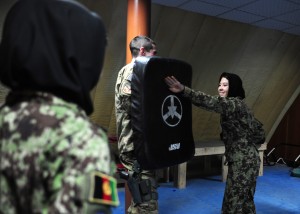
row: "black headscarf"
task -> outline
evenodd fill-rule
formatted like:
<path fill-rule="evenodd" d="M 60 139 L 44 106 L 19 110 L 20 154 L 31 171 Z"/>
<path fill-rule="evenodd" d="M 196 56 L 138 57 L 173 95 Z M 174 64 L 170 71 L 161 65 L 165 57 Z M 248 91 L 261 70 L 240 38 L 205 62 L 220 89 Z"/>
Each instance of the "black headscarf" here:
<path fill-rule="evenodd" d="M 241 78 L 237 75 L 232 73 L 223 72 L 225 73 L 222 73 L 219 79 L 219 83 L 223 77 L 227 79 L 229 83 L 229 88 L 228 97 L 238 97 L 242 99 L 246 98 L 245 97 L 245 92 L 243 87 Z"/>
<path fill-rule="evenodd" d="M 75 1 L 69 0 L 19 0 L 11 9 L 6 18 L 4 25 L 2 40 L 0 47 L 0 81 L 5 85 L 14 91 L 30 90 L 48 92 L 62 98 L 67 101 L 75 103 L 85 110 L 87 114 L 92 113 L 93 107 L 89 92 L 94 88 L 98 81 L 103 64 L 106 42 L 106 35 L 104 26 L 100 17 Z"/>

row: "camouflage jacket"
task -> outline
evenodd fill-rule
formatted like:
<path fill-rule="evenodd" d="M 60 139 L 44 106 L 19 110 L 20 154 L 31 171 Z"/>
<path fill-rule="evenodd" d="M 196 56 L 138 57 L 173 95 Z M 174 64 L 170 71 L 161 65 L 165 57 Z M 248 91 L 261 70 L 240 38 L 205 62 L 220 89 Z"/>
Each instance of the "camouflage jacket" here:
<path fill-rule="evenodd" d="M 133 151 L 134 147 L 132 140 L 132 133 L 133 133 L 131 125 L 131 81 L 134 63 L 132 62 L 123 67 L 119 72 L 115 88 L 115 104 L 116 120 L 117 128 L 118 142 L 118 146 L 120 154 L 126 152 Z"/>
<path fill-rule="evenodd" d="M 0 213 L 8 214 L 19 213 L 66 213 L 70 214 L 83 213 L 95 213 L 100 210 L 104 210 L 104 213 L 110 212 L 110 205 L 117 205 L 118 203 L 115 181 L 111 176 L 113 172 L 113 164 L 111 160 L 107 137 L 103 130 L 91 123 L 87 115 L 78 106 L 46 93 L 31 93 L 15 98 L 10 94 L 7 99 L 6 105 L 0 109 L 0 140 L 1 146 L 0 155 L 1 159 L 0 166 L 0 200 L 1 204 Z"/>
<path fill-rule="evenodd" d="M 255 159 L 259 158 L 257 149 L 255 144 L 250 141 L 251 137 L 251 132 L 250 127 L 253 120 L 253 115 L 247 106 L 244 101 L 238 98 L 229 97 L 211 96 L 199 91 L 195 91 L 187 87 L 184 88 L 183 96 L 187 97 L 191 100 L 193 104 L 206 110 L 215 112 L 220 114 L 221 118 L 221 124 L 222 130 L 221 137 L 225 144 L 225 154 L 228 162 L 237 161 L 243 160 L 251 158 Z"/>

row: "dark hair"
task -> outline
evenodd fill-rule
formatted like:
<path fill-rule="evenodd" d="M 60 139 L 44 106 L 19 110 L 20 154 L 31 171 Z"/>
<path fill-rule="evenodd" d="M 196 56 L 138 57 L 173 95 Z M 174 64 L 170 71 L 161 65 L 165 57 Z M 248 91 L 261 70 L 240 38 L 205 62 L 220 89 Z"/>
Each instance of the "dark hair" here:
<path fill-rule="evenodd" d="M 227 79 L 229 83 L 229 86 L 228 97 L 238 97 L 242 99 L 246 98 L 245 97 L 245 92 L 243 87 L 241 78 L 237 75 L 232 73 L 230 73 L 225 72 L 220 75 L 219 82 L 220 82 L 223 77 Z"/>
<path fill-rule="evenodd" d="M 157 45 L 156 44 L 153 40 L 146 36 L 137 36 L 133 38 L 130 43 L 129 46 L 131 53 L 134 58 L 138 56 L 140 48 L 143 47 L 144 47 L 146 51 L 151 51 L 149 50 L 153 49 L 153 45 Z"/>

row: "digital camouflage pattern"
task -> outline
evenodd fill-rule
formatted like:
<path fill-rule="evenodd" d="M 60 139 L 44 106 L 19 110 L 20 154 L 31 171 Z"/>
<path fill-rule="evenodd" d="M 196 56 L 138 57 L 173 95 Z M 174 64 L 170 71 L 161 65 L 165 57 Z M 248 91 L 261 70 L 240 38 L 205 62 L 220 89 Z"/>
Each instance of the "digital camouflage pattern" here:
<path fill-rule="evenodd" d="M 76 105 L 66 102 L 59 98 L 46 93 L 31 93 L 16 96 L 12 94 L 7 97 L 6 105 L 1 108 L 0 115 L 1 163 L 0 167 L 1 171 L 0 178 L 1 186 L 1 209 L 0 213 L 6 214 L 25 213 L 62 213 L 66 214 L 91 213 L 102 210 L 100 213 L 110 213 L 109 204 L 117 205 L 119 199 L 115 199 L 115 203 L 108 203 L 91 202 L 90 197 L 90 191 L 94 190 L 90 176 L 97 172 L 101 172 L 107 175 L 113 175 L 115 168 L 111 161 L 107 137 L 103 130 L 91 123 L 85 112 Z M 116 192 L 116 187 L 106 187 L 106 193 Z"/>
<path fill-rule="evenodd" d="M 130 116 L 131 108 L 131 81 L 133 69 L 134 61 L 125 66 L 119 71 L 118 76 L 116 83 L 115 90 L 115 104 L 116 118 L 118 141 L 118 147 L 120 155 L 120 159 L 122 163 L 127 170 L 131 172 L 133 171 L 133 163 L 135 159 L 134 154 L 134 147 L 132 139 L 132 135 L 133 133 L 131 125 L 131 114 Z M 158 213 L 158 204 L 157 200 L 152 200 L 141 204 L 137 205 L 132 201 L 128 211 L 129 214 L 154 214 Z M 148 171 L 142 170 L 142 179 L 155 179 L 155 175 L 153 171 Z M 156 187 L 153 187 L 152 191 L 157 193 Z"/>
<path fill-rule="evenodd" d="M 133 63 L 130 63 L 125 66 L 119 71 L 116 83 L 115 90 L 115 104 L 116 120 L 119 152 L 120 154 L 128 152 L 133 151 L 134 147 L 132 139 L 132 134 L 133 132 L 131 128 L 131 118 L 130 114 L 131 108 L 131 80 L 133 69 Z"/>
<path fill-rule="evenodd" d="M 247 213 L 252 214 L 256 213 L 254 201 L 254 197 L 256 184 L 256 180 L 259 172 L 259 168 L 260 162 L 259 158 L 249 158 L 247 161 L 246 157 L 243 161 L 235 161 L 228 164 L 228 173 L 226 186 L 223 200 L 222 213 L 225 214 L 243 214 Z"/>
<path fill-rule="evenodd" d="M 248 213 L 246 214 L 255 213 L 254 196 L 256 184 L 256 180 L 259 172 L 260 160 L 258 150 L 256 147 L 255 143 L 251 142 L 251 128 L 253 119 L 253 115 L 243 100 L 238 98 L 230 97 L 211 96 L 199 91 L 195 91 L 187 87 L 185 87 L 183 95 L 191 100 L 193 104 L 206 110 L 215 112 L 220 114 L 222 131 L 221 135 L 225 145 L 225 154 L 228 165 L 228 173 L 226 187 L 222 209 L 222 213 Z"/>

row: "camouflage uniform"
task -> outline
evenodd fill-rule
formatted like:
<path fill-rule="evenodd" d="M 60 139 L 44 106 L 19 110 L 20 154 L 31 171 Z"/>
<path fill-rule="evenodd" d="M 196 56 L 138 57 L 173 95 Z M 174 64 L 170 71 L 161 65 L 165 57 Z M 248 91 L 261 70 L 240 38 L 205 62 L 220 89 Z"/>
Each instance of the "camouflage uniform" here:
<path fill-rule="evenodd" d="M 211 96 L 198 91 L 197 92 L 187 87 L 185 87 L 183 95 L 191 100 L 193 104 L 209 111 L 213 111 L 221 114 L 222 139 L 225 144 L 225 154 L 228 165 L 228 174 L 222 209 L 222 213 L 241 213 L 246 214 L 255 213 L 254 195 L 256 186 L 256 180 L 259 172 L 260 160 L 258 150 L 255 144 L 251 142 L 251 134 L 249 128 L 249 124 L 254 117 L 242 99 L 230 97 Z"/>
<path fill-rule="evenodd" d="M 55 214 L 62 213 L 67 214 L 88 213 L 111 213 L 109 205 L 118 205 L 116 182 L 111 176 L 115 168 L 112 163 L 106 135 L 103 130 L 91 123 L 85 112 L 76 105 L 65 101 L 50 94 L 37 92 L 19 95 L 9 94 L 5 105 L 0 109 L 0 120 L 1 158 L 0 191 L 1 213 L 5 214 L 26 213 L 51 213 Z"/>
<path fill-rule="evenodd" d="M 133 163 L 135 159 L 134 154 L 134 147 L 132 139 L 131 118 L 130 112 L 131 104 L 131 80 L 133 69 L 134 62 L 131 62 L 125 66 L 119 71 L 115 89 L 115 98 L 116 118 L 118 138 L 118 147 L 120 155 L 120 160 L 124 166 L 129 170 L 127 171 L 132 171 Z M 157 200 L 152 200 L 148 202 L 140 204 L 136 204 L 132 201 L 131 205 L 128 210 L 129 213 L 138 213 L 153 214 L 158 213 L 158 204 Z M 142 170 L 142 179 L 148 179 L 155 180 L 155 176 L 154 171 L 148 171 Z M 157 193 L 156 187 L 152 186 L 152 191 Z"/>

